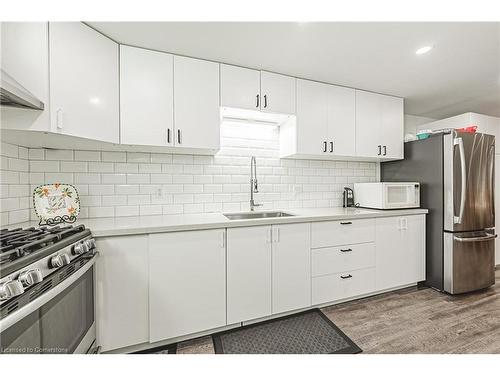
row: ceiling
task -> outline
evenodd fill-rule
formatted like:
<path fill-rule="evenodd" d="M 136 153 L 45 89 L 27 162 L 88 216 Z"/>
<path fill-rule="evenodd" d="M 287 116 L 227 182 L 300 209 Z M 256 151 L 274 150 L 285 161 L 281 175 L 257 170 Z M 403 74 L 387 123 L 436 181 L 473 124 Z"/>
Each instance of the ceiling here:
<path fill-rule="evenodd" d="M 442 118 L 471 111 L 500 117 L 500 23 L 367 23 L 235 22 L 88 22 L 91 26 L 121 43 L 210 60 L 277 72 L 294 76 L 399 96 L 406 98 L 405 113 L 434 118 Z M 415 55 L 416 48 L 433 44 L 433 49 L 425 55 Z"/>

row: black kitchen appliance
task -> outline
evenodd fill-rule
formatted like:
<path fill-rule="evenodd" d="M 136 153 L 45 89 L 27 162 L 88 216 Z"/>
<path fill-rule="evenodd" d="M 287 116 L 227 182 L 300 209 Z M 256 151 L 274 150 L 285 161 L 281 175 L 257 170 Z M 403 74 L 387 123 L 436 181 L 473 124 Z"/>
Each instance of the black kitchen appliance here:
<path fill-rule="evenodd" d="M 343 196 L 343 207 L 353 207 L 355 206 L 354 197 L 354 190 L 348 187 L 344 187 Z"/>

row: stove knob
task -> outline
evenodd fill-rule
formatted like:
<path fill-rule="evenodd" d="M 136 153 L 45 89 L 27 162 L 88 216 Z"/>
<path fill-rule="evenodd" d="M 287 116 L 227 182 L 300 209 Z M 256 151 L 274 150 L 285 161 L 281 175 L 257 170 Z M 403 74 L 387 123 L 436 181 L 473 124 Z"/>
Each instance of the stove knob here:
<path fill-rule="evenodd" d="M 19 275 L 18 280 L 22 283 L 24 287 L 26 287 L 39 283 L 43 280 L 42 272 L 38 269 L 32 269 L 30 270 L 24 271 Z"/>
<path fill-rule="evenodd" d="M 68 255 L 66 254 L 61 254 L 53 256 L 50 260 L 50 264 L 52 268 L 57 268 L 61 267 L 70 263 L 70 259 Z"/>
<path fill-rule="evenodd" d="M 91 238 L 85 241 L 86 246 L 87 244 L 88 250 L 91 250 L 95 248 L 96 246 L 96 244 L 95 239 Z"/>
<path fill-rule="evenodd" d="M 0 300 L 6 300 L 19 295 L 23 293 L 24 289 L 22 283 L 17 280 L 11 280 L 0 284 Z"/>
<path fill-rule="evenodd" d="M 74 245 L 73 250 L 73 254 L 78 255 L 82 254 L 89 251 L 89 248 L 86 242 L 87 241 L 79 243 L 78 243 Z"/>

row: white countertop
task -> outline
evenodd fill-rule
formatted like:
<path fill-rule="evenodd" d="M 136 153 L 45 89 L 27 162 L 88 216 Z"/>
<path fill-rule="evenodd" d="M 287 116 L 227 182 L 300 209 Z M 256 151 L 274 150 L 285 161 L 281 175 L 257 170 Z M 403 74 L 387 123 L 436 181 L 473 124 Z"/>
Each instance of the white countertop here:
<path fill-rule="evenodd" d="M 423 214 L 429 213 L 427 209 L 412 209 L 390 210 L 385 211 L 355 208 L 339 208 L 286 209 L 282 211 L 295 216 L 273 218 L 230 220 L 220 213 L 164 215 L 85 219 L 77 220 L 76 224 L 83 224 L 92 231 L 94 237 L 101 237 L 166 232 L 224 228 L 261 225 L 338 220 L 343 220 Z M 12 225 L 8 227 L 21 227 L 38 226 L 38 222 L 33 221 Z"/>

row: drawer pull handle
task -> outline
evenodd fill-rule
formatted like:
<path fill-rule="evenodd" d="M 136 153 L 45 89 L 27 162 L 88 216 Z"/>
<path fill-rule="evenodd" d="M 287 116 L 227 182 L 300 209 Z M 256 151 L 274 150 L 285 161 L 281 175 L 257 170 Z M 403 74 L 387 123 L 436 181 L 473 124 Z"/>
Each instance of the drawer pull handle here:
<path fill-rule="evenodd" d="M 342 280 L 343 279 L 347 279 L 352 278 L 352 275 L 350 274 L 346 276 L 340 276 Z"/>
<path fill-rule="evenodd" d="M 350 222 L 340 222 L 341 225 L 349 225 L 353 223 L 349 221 Z"/>
<path fill-rule="evenodd" d="M 346 249 L 342 249 L 339 251 L 344 252 L 350 252 L 353 250 L 350 248 Z"/>

